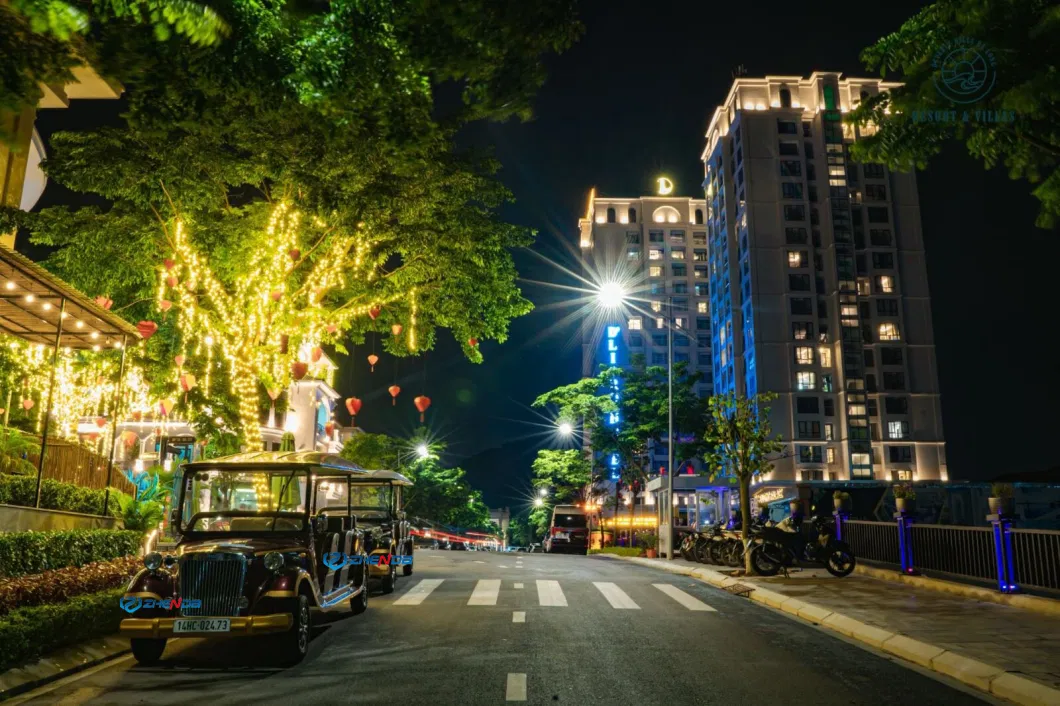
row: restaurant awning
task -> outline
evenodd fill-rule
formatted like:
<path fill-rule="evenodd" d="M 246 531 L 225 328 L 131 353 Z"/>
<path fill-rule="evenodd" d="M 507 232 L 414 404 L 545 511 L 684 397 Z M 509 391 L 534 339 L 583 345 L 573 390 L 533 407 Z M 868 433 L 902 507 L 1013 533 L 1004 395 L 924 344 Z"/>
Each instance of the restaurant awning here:
<path fill-rule="evenodd" d="M 135 326 L 98 305 L 91 299 L 21 254 L 4 246 L 0 246 L 0 330 L 27 342 L 55 346 L 57 339 L 60 348 L 87 350 L 101 350 L 105 348 L 121 348 L 124 339 L 136 342 L 141 338 Z"/>

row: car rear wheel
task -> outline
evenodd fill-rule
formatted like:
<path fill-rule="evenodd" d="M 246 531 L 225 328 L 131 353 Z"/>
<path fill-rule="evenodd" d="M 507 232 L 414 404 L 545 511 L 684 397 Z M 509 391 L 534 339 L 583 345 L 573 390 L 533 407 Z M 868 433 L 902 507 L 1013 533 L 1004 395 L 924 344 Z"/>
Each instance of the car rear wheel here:
<path fill-rule="evenodd" d="M 292 625 L 289 631 L 280 636 L 280 654 L 283 662 L 288 665 L 293 665 L 302 661 L 307 654 L 310 636 L 310 622 L 309 601 L 305 595 L 299 595 L 295 602 L 295 607 L 292 613 Z"/>
<path fill-rule="evenodd" d="M 130 638 L 131 650 L 135 658 L 139 664 L 147 666 L 156 664 L 160 659 L 164 651 L 167 642 L 167 638 Z"/>
<path fill-rule="evenodd" d="M 396 566 L 392 563 L 385 578 L 381 580 L 380 588 L 383 594 L 388 594 L 393 593 L 396 587 L 396 577 L 397 579 Z"/>

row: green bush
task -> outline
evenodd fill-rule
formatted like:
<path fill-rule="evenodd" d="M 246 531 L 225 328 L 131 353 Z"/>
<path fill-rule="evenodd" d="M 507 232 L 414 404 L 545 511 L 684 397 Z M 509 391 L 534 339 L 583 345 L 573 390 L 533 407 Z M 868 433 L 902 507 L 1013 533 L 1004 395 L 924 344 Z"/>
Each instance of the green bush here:
<path fill-rule="evenodd" d="M 0 672 L 34 659 L 53 650 L 117 631 L 121 620 L 126 614 L 121 610 L 119 602 L 125 588 L 118 588 L 75 597 L 61 603 L 17 609 L 0 619 Z"/>
<path fill-rule="evenodd" d="M 45 478 L 42 482 L 41 499 L 41 508 L 94 515 L 102 515 L 105 490 L 84 488 L 73 484 Z M 36 482 L 36 474 L 29 476 L 0 474 L 0 504 L 4 504 L 31 507 L 35 506 Z M 125 494 L 118 490 L 112 488 L 108 508 L 108 515 L 116 517 L 120 516 L 120 500 Z"/>
<path fill-rule="evenodd" d="M 643 548 L 639 547 L 605 547 L 602 549 L 595 549 L 589 550 L 589 554 L 612 554 L 622 556 L 636 557 L 641 555 Z"/>
<path fill-rule="evenodd" d="M 93 562 L 110 560 L 138 553 L 143 536 L 140 531 L 99 529 L 77 529 L 45 532 L 33 531 L 0 534 L 0 576 L 19 576 L 72 566 L 82 566 Z"/>

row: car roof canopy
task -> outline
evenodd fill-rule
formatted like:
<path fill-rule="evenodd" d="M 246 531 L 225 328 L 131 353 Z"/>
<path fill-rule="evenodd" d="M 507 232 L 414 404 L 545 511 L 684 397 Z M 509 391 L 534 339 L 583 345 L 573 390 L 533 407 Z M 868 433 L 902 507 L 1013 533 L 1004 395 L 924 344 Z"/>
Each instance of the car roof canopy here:
<path fill-rule="evenodd" d="M 293 452 L 285 451 L 260 451 L 243 453 L 190 463 L 185 466 L 188 471 L 217 470 L 279 470 L 303 467 L 307 470 L 314 469 L 322 469 L 325 474 L 344 475 L 368 479 L 373 472 L 362 468 L 358 465 L 338 455 L 324 452 L 310 451 Z"/>
<path fill-rule="evenodd" d="M 415 483 L 400 473 L 387 470 L 375 470 L 369 472 L 368 478 L 358 478 L 358 482 L 385 481 L 396 485 L 411 486 Z"/>

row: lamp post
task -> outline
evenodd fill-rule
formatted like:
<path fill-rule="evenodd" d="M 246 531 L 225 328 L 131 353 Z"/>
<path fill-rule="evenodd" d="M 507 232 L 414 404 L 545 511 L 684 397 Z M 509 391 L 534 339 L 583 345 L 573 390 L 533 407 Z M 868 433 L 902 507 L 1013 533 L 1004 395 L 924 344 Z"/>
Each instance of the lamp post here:
<path fill-rule="evenodd" d="M 674 453 L 673 404 L 673 327 L 674 322 L 673 311 L 673 298 L 671 294 L 668 298 L 667 344 L 668 350 L 668 431 L 667 488 L 667 496 L 665 504 L 666 540 L 665 557 L 669 560 L 673 560 L 673 487 Z"/>

